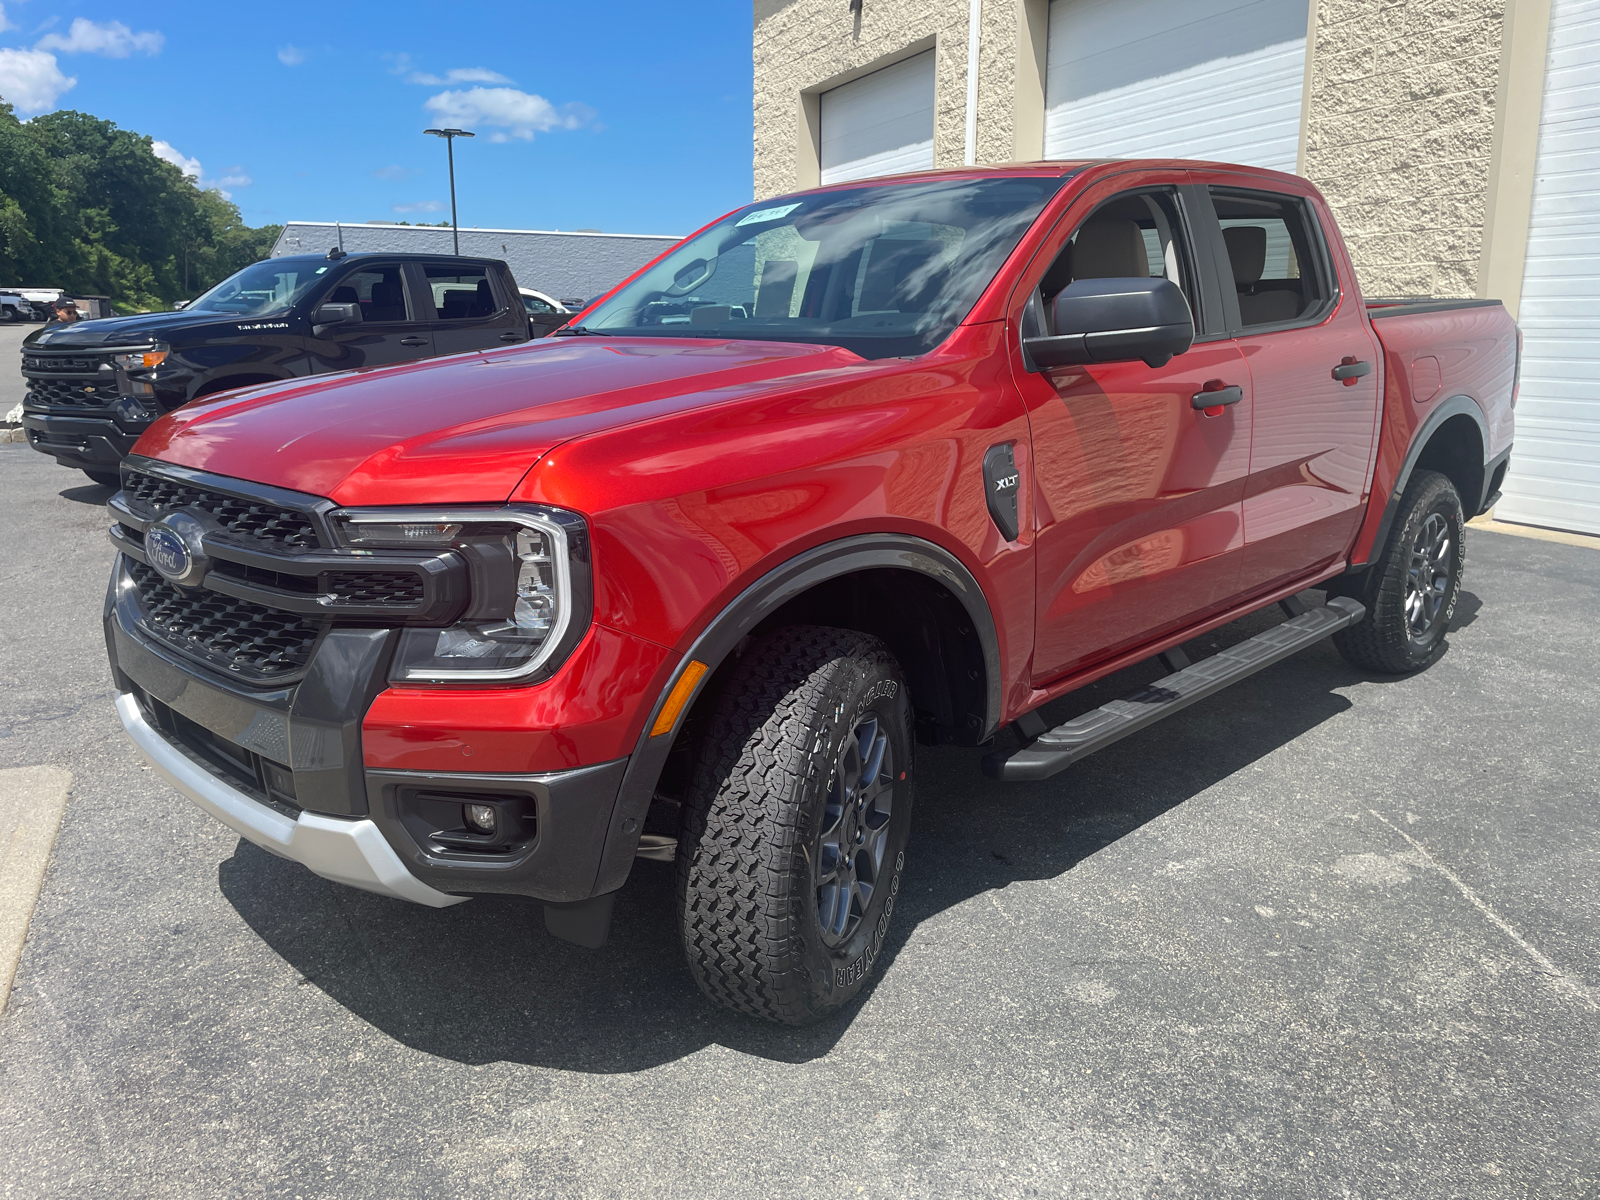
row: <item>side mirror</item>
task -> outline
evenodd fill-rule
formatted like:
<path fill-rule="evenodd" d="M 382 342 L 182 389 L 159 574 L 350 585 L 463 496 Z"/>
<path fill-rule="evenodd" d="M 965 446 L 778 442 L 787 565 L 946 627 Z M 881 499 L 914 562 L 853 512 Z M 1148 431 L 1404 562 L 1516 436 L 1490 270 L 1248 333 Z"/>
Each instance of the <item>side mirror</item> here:
<path fill-rule="evenodd" d="M 312 319 L 314 326 L 323 327 L 360 323 L 362 318 L 359 304 L 345 303 L 324 303 L 316 309 Z"/>
<path fill-rule="evenodd" d="M 1191 347 L 1194 337 L 1193 317 L 1181 289 L 1167 278 L 1132 278 L 1078 279 L 1057 295 L 1052 304 L 1054 334 L 1046 336 L 1023 336 L 1023 349 L 1033 371 L 1052 367 L 1142 360 L 1151 367 L 1159 367 Z"/>

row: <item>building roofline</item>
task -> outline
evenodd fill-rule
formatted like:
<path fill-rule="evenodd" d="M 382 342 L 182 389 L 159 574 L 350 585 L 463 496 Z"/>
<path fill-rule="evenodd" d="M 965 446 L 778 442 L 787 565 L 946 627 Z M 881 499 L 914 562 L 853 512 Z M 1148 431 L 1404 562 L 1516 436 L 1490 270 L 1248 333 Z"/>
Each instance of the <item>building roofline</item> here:
<path fill-rule="evenodd" d="M 668 235 L 625 233 L 612 233 L 481 227 L 461 227 L 460 232 L 503 234 L 535 234 L 560 237 L 564 236 L 618 238 L 643 238 L 655 240 L 681 240 L 683 235 Z M 291 225 L 355 229 L 377 229 L 407 231 L 450 232 L 451 227 L 435 225 L 403 225 L 395 223 L 342 222 L 291 220 L 284 223 L 285 230 Z"/>

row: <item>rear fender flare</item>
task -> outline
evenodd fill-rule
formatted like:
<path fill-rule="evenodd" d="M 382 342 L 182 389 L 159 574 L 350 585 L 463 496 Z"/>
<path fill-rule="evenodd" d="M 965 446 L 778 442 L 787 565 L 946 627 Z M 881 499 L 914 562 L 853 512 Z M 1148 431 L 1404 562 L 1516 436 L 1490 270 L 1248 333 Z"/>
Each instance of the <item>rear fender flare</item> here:
<path fill-rule="evenodd" d="M 1368 558 L 1360 563 L 1351 563 L 1352 568 L 1365 568 L 1381 553 L 1398 512 L 1400 503 L 1417 462 L 1434 434 L 1450 419 L 1459 415 L 1466 415 L 1474 421 L 1478 428 L 1485 458 L 1483 466 L 1488 467 L 1490 439 L 1488 426 L 1482 410 L 1475 400 L 1465 395 L 1457 395 L 1442 401 L 1424 421 L 1414 436 L 1385 506 L 1385 510 L 1373 539 Z M 1480 495 L 1475 497 L 1462 497 L 1463 505 L 1476 513 L 1484 497 Z M 1488 488 L 1490 473 L 1486 470 L 1484 474 L 1484 487 Z"/>
<path fill-rule="evenodd" d="M 812 548 L 766 573 L 745 589 L 713 619 L 687 650 L 656 698 L 642 727 L 616 801 L 595 886 L 595 895 L 620 888 L 630 871 L 645 816 L 678 731 L 652 737 L 650 731 L 672 690 L 690 661 L 699 661 L 709 668 L 697 683 L 683 710 L 687 713 L 723 661 L 762 620 L 802 593 L 830 580 L 865 570 L 890 568 L 913 571 L 938 581 L 961 602 L 981 643 L 986 677 L 984 725 L 980 737 L 987 740 L 998 729 L 1002 708 L 1001 660 L 996 625 L 987 600 L 975 577 L 955 555 L 928 540 L 900 534 L 870 534 L 851 537 Z"/>

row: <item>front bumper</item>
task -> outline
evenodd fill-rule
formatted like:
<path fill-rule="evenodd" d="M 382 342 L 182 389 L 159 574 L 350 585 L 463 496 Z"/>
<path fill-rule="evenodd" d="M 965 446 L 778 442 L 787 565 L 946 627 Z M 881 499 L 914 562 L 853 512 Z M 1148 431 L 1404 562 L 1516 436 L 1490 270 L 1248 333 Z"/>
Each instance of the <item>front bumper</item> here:
<path fill-rule="evenodd" d="M 303 674 L 283 687 L 251 687 L 193 663 L 152 637 L 144 627 L 136 592 L 119 556 L 107 598 L 104 625 L 123 727 L 151 764 L 194 803 L 254 843 L 338 882 L 436 907 L 456 903 L 466 893 L 518 894 L 567 905 L 594 897 L 627 759 L 539 774 L 471 773 L 367 769 L 363 759 L 360 723 L 373 697 L 384 690 L 392 631 L 333 627 L 325 633 Z M 429 836 L 447 823 L 437 818 L 479 798 L 512 811 L 532 834 L 494 853 L 449 848 Z"/>
<path fill-rule="evenodd" d="M 21 421 L 29 445 L 40 452 L 51 455 L 62 465 L 72 468 L 114 472 L 138 439 L 142 431 L 128 433 L 111 417 L 62 416 L 24 410 Z"/>
<path fill-rule="evenodd" d="M 183 795 L 224 824 L 263 849 L 300 863 L 322 877 L 354 887 L 434 907 L 446 907 L 468 899 L 435 890 L 411 874 L 371 819 L 340 819 L 302 811 L 294 820 L 223 781 L 149 724 L 135 696 L 126 692 L 118 695 L 115 705 L 125 731 L 153 768 Z"/>

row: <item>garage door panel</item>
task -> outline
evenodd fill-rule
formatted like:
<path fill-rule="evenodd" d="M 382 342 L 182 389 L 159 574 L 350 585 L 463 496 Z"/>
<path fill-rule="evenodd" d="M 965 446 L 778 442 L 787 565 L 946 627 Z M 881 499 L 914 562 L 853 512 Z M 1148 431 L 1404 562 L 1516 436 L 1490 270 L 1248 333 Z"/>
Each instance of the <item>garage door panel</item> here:
<path fill-rule="evenodd" d="M 819 101 L 821 182 L 826 184 L 933 167 L 934 86 L 934 54 L 928 51 L 823 93 Z"/>
<path fill-rule="evenodd" d="M 1292 171 L 1296 164 L 1305 54 L 1306 0 L 1054 0 L 1050 12 L 1045 150 L 1048 157 L 1187 157 L 1247 163 Z"/>
<path fill-rule="evenodd" d="M 1517 412 L 1517 441 L 1497 514 L 1505 519 L 1600 534 L 1600 191 L 1595 185 L 1600 175 L 1600 0 L 1555 0 L 1552 8 L 1548 58 L 1519 324 L 1524 332 L 1523 375 Z"/>

